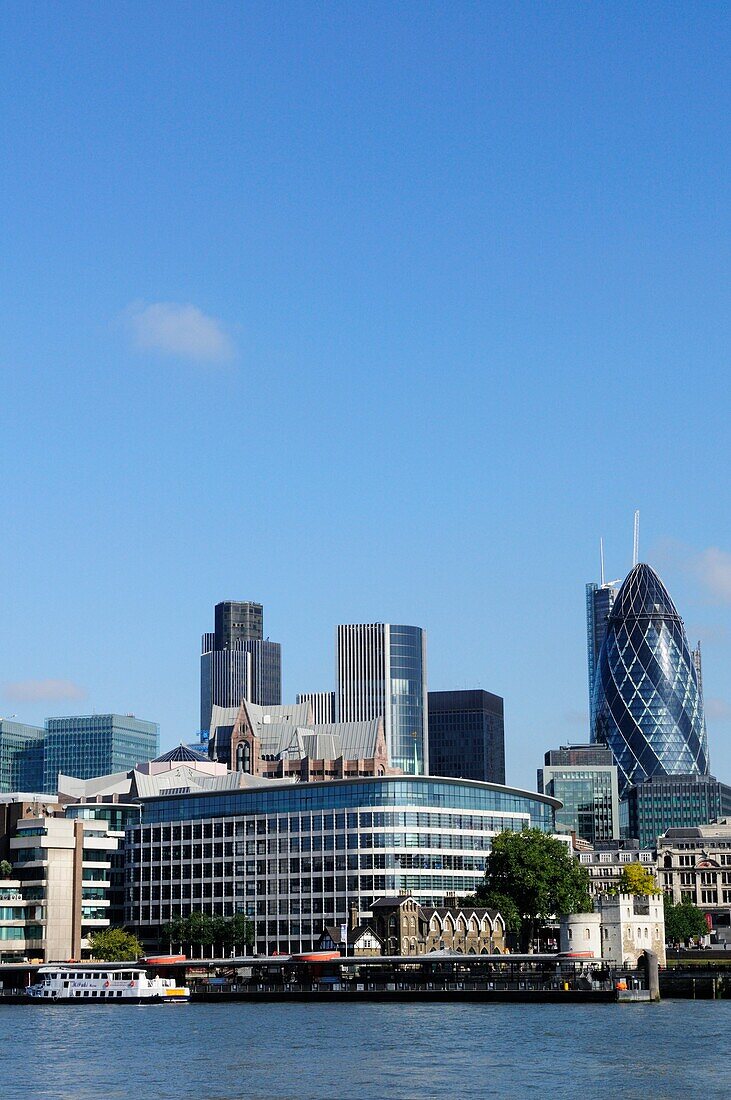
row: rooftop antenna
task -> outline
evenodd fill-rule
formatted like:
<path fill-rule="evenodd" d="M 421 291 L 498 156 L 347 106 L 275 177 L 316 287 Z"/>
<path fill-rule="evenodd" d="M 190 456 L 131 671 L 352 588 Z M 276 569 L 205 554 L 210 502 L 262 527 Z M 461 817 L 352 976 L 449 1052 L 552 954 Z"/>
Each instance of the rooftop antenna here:
<path fill-rule="evenodd" d="M 634 513 L 634 530 L 633 553 L 633 567 L 638 564 L 639 556 L 639 527 L 640 513 L 638 509 Z"/>
<path fill-rule="evenodd" d="M 600 567 L 601 587 L 604 587 L 605 581 L 604 552 L 603 543 L 603 539 L 604 538 L 600 537 Z"/>

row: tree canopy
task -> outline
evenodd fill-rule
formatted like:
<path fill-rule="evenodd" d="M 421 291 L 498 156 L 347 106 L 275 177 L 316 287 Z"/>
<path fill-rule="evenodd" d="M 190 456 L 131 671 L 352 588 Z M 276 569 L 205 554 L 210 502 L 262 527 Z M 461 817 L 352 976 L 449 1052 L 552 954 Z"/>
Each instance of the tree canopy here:
<path fill-rule="evenodd" d="M 12 873 L 12 866 L 10 862 L 6 860 L 0 860 L 0 878 L 9 878 Z"/>
<path fill-rule="evenodd" d="M 676 905 L 667 893 L 664 897 L 665 935 L 667 942 L 687 944 L 692 938 L 707 935 L 709 930 L 704 914 L 688 898 Z"/>
<path fill-rule="evenodd" d="M 618 892 L 646 896 L 662 893 L 652 872 L 645 866 L 637 862 L 627 864 L 623 869 L 619 881 Z"/>
<path fill-rule="evenodd" d="M 593 906 L 589 893 L 589 872 L 577 862 L 563 842 L 537 829 L 530 829 L 520 832 L 505 831 L 493 838 L 491 852 L 487 857 L 484 880 L 475 895 L 476 903 L 500 910 L 509 928 L 517 924 L 520 929 L 523 949 L 528 950 L 537 925 L 553 918 L 576 912 L 592 911 Z"/>
<path fill-rule="evenodd" d="M 142 954 L 142 947 L 136 936 L 119 928 L 110 928 L 97 931 L 89 937 L 90 954 L 93 959 L 111 962 L 119 962 L 132 961 L 140 958 Z"/>
<path fill-rule="evenodd" d="M 250 946 L 254 943 L 253 924 L 245 914 L 236 914 L 230 918 L 214 915 L 207 915 L 197 910 L 184 917 L 177 917 L 163 927 L 163 936 L 170 944 L 187 945 L 200 948 L 202 953 L 203 947 L 216 948 L 222 951 L 233 948 Z"/>

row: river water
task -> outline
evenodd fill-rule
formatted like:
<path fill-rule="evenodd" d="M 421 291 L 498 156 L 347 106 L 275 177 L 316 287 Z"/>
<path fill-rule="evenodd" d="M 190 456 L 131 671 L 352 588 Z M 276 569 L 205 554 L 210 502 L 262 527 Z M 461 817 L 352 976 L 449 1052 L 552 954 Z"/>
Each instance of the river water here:
<path fill-rule="evenodd" d="M 386 1005 L 218 1004 L 150 1006 L 0 1006 L 0 1097 L 4 1100 L 272 1100 L 330 1100 L 441 1097 L 457 1100 L 477 1098 L 569 1097 L 636 1098 L 640 1100 L 731 1097 L 731 1002 L 666 1001 L 658 1005 Z"/>

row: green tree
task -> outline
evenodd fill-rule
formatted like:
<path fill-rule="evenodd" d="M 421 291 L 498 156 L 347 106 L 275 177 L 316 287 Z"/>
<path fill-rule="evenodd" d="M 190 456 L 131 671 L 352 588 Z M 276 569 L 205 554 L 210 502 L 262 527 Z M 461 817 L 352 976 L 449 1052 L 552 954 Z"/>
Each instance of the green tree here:
<path fill-rule="evenodd" d="M 537 829 L 528 829 L 521 832 L 506 831 L 493 838 L 491 851 L 486 860 L 485 877 L 475 896 L 479 904 L 500 909 L 500 901 L 506 909 L 511 901 L 513 910 L 502 913 L 507 922 L 520 923 L 521 946 L 524 951 L 528 950 L 539 925 L 552 918 L 575 912 L 591 911 L 593 907 L 589 894 L 589 872 L 575 860 L 563 842 Z"/>
<path fill-rule="evenodd" d="M 163 937 L 168 943 L 169 950 L 172 950 L 174 944 L 181 948 L 186 942 L 186 922 L 184 917 L 175 917 L 163 927 Z"/>
<path fill-rule="evenodd" d="M 664 897 L 665 937 L 667 942 L 687 944 L 692 938 L 708 935 L 708 925 L 703 914 L 688 898 L 676 905 L 667 893 Z"/>
<path fill-rule="evenodd" d="M 122 962 L 136 960 L 142 956 L 142 947 L 136 936 L 119 928 L 107 928 L 94 933 L 88 938 L 91 958 L 108 962 Z"/>
<path fill-rule="evenodd" d="M 628 864 L 624 867 L 619 881 L 618 892 L 645 896 L 662 893 L 652 872 L 642 864 L 636 862 Z"/>
<path fill-rule="evenodd" d="M 221 916 L 215 915 L 209 918 L 210 922 L 211 943 L 214 949 L 215 956 L 223 955 L 228 942 L 230 934 L 229 923 L 227 919 Z"/>
<path fill-rule="evenodd" d="M 200 957 L 203 958 L 203 948 L 213 944 L 213 930 L 211 917 L 199 911 L 194 911 L 185 918 L 183 929 L 184 938 L 183 942 L 200 949 Z"/>
<path fill-rule="evenodd" d="M 0 878 L 9 878 L 12 873 L 12 866 L 9 861 L 3 859 L 0 863 Z"/>
<path fill-rule="evenodd" d="M 520 931 L 522 923 L 520 914 L 514 900 L 505 894 L 494 891 L 487 893 L 482 886 L 479 893 L 465 897 L 462 902 L 463 907 L 477 906 L 498 910 L 505 922 L 506 931 L 517 935 Z"/>
<path fill-rule="evenodd" d="M 172 950 L 173 944 L 181 949 L 200 949 L 202 957 L 202 947 L 211 947 L 213 954 L 226 954 L 231 948 L 236 948 L 240 951 L 247 946 L 252 946 L 254 941 L 253 924 L 244 914 L 237 914 L 230 918 L 215 915 L 211 916 L 197 911 L 185 917 L 174 918 L 162 928 L 162 936 Z"/>
<path fill-rule="evenodd" d="M 239 913 L 230 918 L 229 924 L 230 946 L 234 948 L 238 953 L 242 953 L 244 948 L 253 946 L 254 942 L 254 930 L 253 923 L 244 913 Z"/>

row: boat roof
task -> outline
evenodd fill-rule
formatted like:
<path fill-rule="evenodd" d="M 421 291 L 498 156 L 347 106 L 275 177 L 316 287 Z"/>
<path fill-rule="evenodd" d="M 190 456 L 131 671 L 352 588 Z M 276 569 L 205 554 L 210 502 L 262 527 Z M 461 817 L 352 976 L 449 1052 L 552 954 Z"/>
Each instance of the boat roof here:
<path fill-rule="evenodd" d="M 47 963 L 37 968 L 39 973 L 41 973 L 51 970 L 55 971 L 60 970 L 71 972 L 79 970 L 95 970 L 104 971 L 113 970 L 146 969 L 146 964 L 135 961 L 133 962 L 118 962 L 108 963 L 96 961 L 88 961 L 90 962 L 66 963 Z"/>

